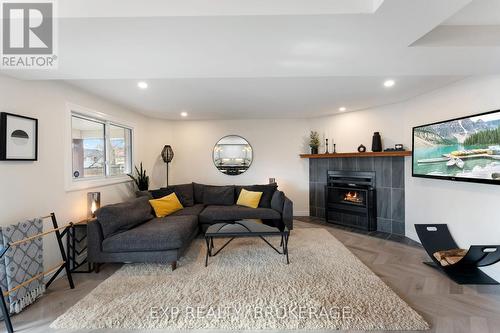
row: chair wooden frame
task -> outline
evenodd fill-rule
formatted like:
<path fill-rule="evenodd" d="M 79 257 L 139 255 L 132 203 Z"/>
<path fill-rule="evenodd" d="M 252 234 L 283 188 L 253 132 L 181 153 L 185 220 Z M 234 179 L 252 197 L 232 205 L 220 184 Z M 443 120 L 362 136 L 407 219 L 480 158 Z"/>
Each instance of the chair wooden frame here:
<path fill-rule="evenodd" d="M 0 286 L 1 300 L 0 305 L 7 330 L 10 333 L 14 332 L 13 326 L 11 321 L 10 314 L 5 297 L 11 293 L 39 278 L 55 272 L 44 286 L 48 288 L 51 284 L 64 269 L 66 274 L 70 288 L 74 290 L 74 283 L 72 277 L 71 272 L 64 248 L 62 240 L 68 229 L 73 224 L 71 223 L 59 228 L 55 214 L 51 213 L 52 214 L 42 217 L 42 219 L 46 219 L 50 218 L 53 226 L 53 228 L 49 230 L 21 240 L 9 243 L 5 247 L 1 249 L 0 256 L 0 260 L 10 248 L 11 248 L 50 234 L 55 233 L 62 259 L 60 263 L 37 275 L 27 280 L 10 290 L 3 291 Z"/>
<path fill-rule="evenodd" d="M 435 252 L 459 248 L 452 236 L 446 224 L 415 224 L 415 228 L 422 245 L 430 257 L 434 262 L 425 262 L 423 263 L 440 270 L 453 280 L 459 284 L 494 285 L 499 284 L 498 282 L 482 271 L 478 268 L 495 264 L 500 261 L 500 245 L 472 245 L 464 257 L 455 264 L 447 266 L 442 266 L 438 260 L 433 256 Z"/>

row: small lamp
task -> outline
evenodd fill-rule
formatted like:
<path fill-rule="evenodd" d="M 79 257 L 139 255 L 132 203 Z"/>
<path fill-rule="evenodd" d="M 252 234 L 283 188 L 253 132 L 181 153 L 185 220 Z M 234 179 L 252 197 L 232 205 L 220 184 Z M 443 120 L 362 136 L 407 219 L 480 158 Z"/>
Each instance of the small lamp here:
<path fill-rule="evenodd" d="M 100 208 L 101 202 L 101 197 L 100 192 L 90 192 L 88 193 L 87 194 L 87 200 L 88 212 L 87 214 L 89 218 L 94 218 L 95 216 L 95 211 Z"/>
<path fill-rule="evenodd" d="M 168 170 L 169 172 L 169 164 L 172 160 L 174 156 L 174 153 L 172 147 L 169 145 L 165 145 L 161 153 L 162 158 L 163 160 L 167 165 L 167 170 L 166 168 L 167 174 L 167 188 L 169 184 Z"/>

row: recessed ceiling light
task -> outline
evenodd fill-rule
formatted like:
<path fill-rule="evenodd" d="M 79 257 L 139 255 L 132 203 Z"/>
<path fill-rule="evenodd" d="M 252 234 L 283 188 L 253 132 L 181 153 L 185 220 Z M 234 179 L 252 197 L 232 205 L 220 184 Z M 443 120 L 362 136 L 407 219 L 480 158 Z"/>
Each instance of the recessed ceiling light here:
<path fill-rule="evenodd" d="M 179 114 L 183 117 L 187 117 L 188 115 L 188 113 L 186 112 L 182 112 Z"/>
<path fill-rule="evenodd" d="M 347 110 L 346 107 L 340 107 L 339 110 L 341 112 L 343 112 Z"/>
<path fill-rule="evenodd" d="M 148 86 L 147 82 L 141 81 L 137 83 L 137 86 L 141 89 L 147 89 L 148 87 Z"/>
<path fill-rule="evenodd" d="M 384 84 L 385 87 L 391 87 L 395 85 L 395 81 L 391 79 L 389 79 L 385 81 Z"/>

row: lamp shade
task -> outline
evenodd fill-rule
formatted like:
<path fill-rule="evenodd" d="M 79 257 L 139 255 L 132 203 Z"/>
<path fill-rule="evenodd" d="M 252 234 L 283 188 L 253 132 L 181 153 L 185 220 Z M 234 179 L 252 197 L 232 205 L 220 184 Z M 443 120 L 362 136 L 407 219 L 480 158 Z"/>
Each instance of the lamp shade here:
<path fill-rule="evenodd" d="M 169 145 L 165 145 L 161 153 L 162 158 L 165 163 L 170 163 L 172 160 L 174 156 L 174 153 L 172 147 Z"/>

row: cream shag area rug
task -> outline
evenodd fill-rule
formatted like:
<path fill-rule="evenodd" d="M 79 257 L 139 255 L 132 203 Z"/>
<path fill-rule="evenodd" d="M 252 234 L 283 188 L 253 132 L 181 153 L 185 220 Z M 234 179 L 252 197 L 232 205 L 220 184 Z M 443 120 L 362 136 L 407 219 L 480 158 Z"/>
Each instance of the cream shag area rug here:
<path fill-rule="evenodd" d="M 173 271 L 167 265 L 135 264 L 125 265 L 51 324 L 51 328 L 82 329 L 115 328 L 128 329 L 289 329 L 345 329 L 368 330 L 424 330 L 429 328 L 428 324 L 342 244 L 324 228 L 294 229 L 290 238 L 290 265 L 286 265 L 284 257 L 279 255 L 257 238 L 236 239 L 218 255 L 210 259 L 208 267 L 204 267 L 205 251 L 204 240 L 199 239 L 194 242 L 186 255 L 179 263 L 177 270 Z M 216 248 L 223 240 L 216 240 Z"/>

